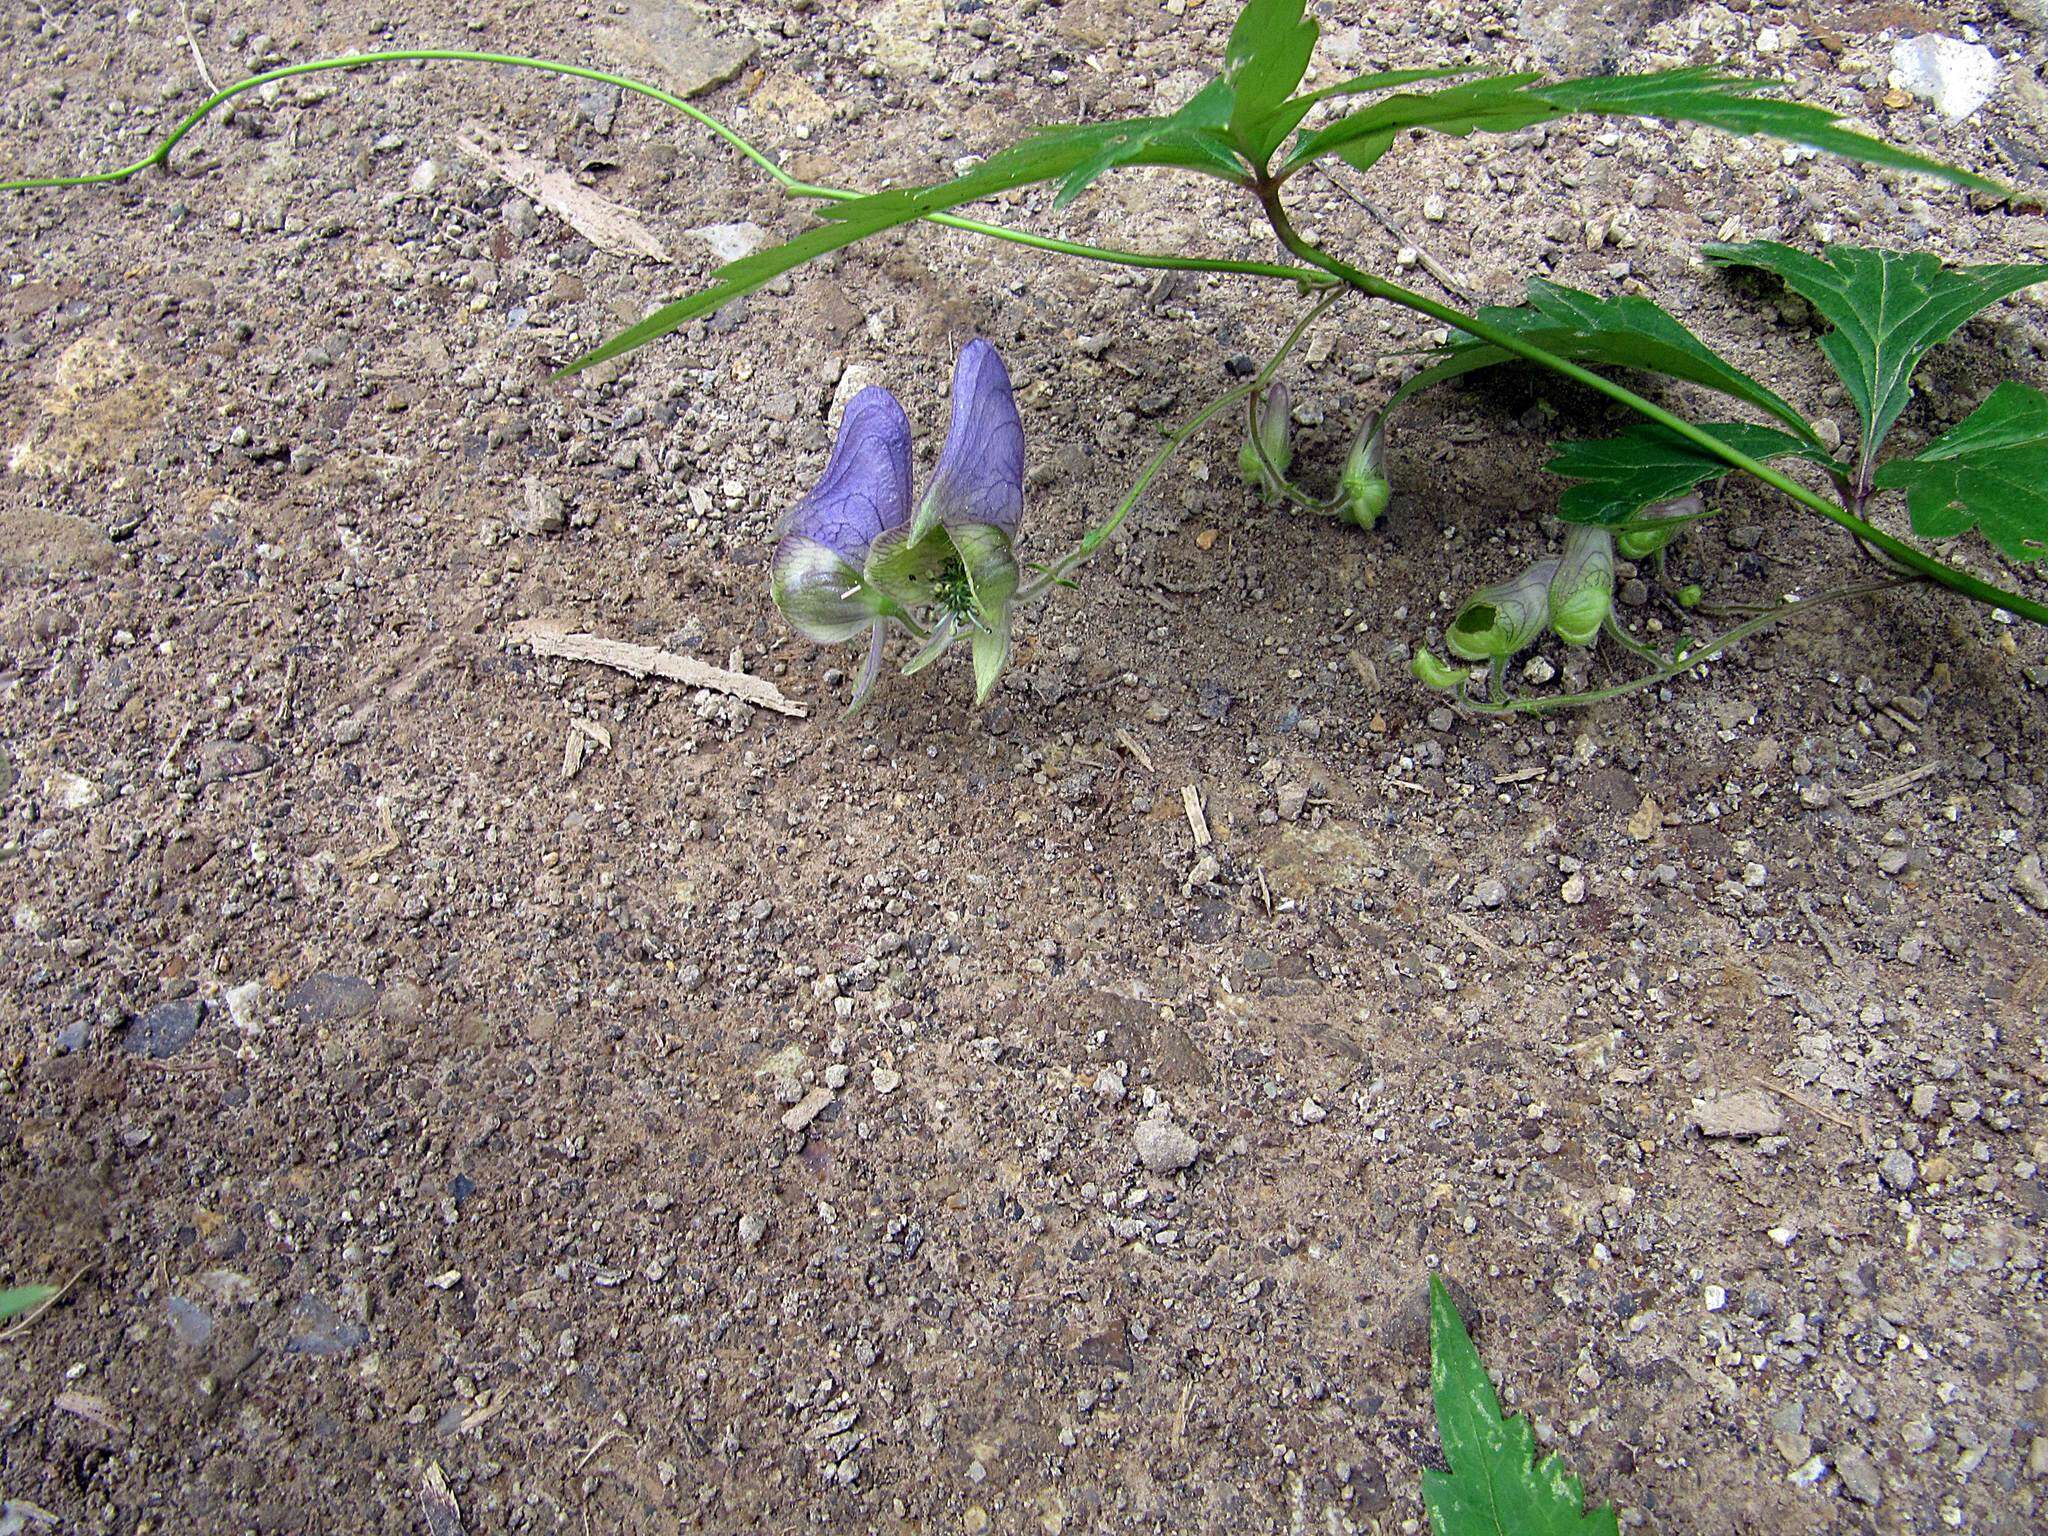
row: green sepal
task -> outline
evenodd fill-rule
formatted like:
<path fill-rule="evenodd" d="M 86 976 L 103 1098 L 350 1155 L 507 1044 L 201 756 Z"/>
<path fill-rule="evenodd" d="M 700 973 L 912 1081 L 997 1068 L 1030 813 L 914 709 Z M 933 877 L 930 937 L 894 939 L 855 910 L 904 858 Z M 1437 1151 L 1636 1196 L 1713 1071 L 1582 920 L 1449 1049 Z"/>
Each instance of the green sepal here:
<path fill-rule="evenodd" d="M 923 645 L 902 667 L 903 675 L 910 676 L 922 671 L 946 653 L 957 638 L 958 621 L 953 614 L 944 614 L 937 621 Z"/>
<path fill-rule="evenodd" d="M 1467 672 L 1444 662 L 1424 648 L 1417 650 L 1410 663 L 1410 672 L 1426 686 L 1442 691 L 1459 691 L 1467 681 Z"/>
<path fill-rule="evenodd" d="M 1392 488 L 1384 467 L 1384 439 L 1381 420 L 1377 414 L 1368 417 L 1349 453 L 1340 477 L 1338 513 L 1341 519 L 1367 530 L 1372 529 L 1391 503 Z"/>
<path fill-rule="evenodd" d="M 1009 612 L 1006 606 L 989 629 L 976 630 L 971 638 L 976 690 L 975 702 L 978 707 L 986 700 L 1007 665 L 1011 645 Z"/>
<path fill-rule="evenodd" d="M 1683 496 L 1644 507 L 1636 513 L 1632 522 L 1614 529 L 1618 551 L 1622 558 L 1638 562 L 1660 553 L 1690 524 L 1706 516 L 1704 498 L 1695 490 Z"/>
<path fill-rule="evenodd" d="M 996 618 L 1004 616 L 1020 582 L 1009 533 L 987 524 L 957 524 L 944 530 L 968 580 L 976 616 L 993 628 Z"/>
<path fill-rule="evenodd" d="M 942 529 L 917 538 L 904 528 L 885 533 L 875 540 L 867 556 L 864 574 L 869 585 L 890 600 L 906 608 L 927 604 L 935 598 L 938 581 L 952 561 L 953 549 Z"/>

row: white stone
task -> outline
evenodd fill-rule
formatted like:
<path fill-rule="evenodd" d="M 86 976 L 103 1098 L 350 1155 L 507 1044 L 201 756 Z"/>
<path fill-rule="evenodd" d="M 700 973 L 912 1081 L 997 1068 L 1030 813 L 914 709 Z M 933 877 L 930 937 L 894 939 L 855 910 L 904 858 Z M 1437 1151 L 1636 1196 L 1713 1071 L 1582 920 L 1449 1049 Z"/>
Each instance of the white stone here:
<path fill-rule="evenodd" d="M 768 237 L 762 227 L 749 221 L 718 223 L 694 228 L 688 232 L 705 242 L 720 261 L 731 262 L 744 258 L 762 247 Z"/>
<path fill-rule="evenodd" d="M 1927 34 L 1897 43 L 1892 50 L 1893 84 L 1931 103 L 1940 114 L 1957 122 L 1976 112 L 1993 95 L 1999 83 L 2000 65 L 1988 47 L 1937 34 Z"/>
<path fill-rule="evenodd" d="M 1173 1173 L 1186 1168 L 1196 1160 L 1200 1150 L 1199 1144 L 1189 1132 L 1162 1116 L 1154 1116 L 1139 1123 L 1134 1132 L 1135 1149 L 1146 1168 L 1155 1173 Z"/>

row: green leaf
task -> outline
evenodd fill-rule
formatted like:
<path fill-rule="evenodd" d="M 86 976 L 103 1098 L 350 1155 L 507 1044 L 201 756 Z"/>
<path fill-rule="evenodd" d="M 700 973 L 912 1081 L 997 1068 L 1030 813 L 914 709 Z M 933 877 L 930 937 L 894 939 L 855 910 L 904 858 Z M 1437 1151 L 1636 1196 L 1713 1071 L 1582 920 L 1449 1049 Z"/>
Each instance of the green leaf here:
<path fill-rule="evenodd" d="M 1440 1438 L 1450 1472 L 1423 1471 L 1423 1496 L 1434 1536 L 1618 1536 L 1618 1522 L 1611 1504 L 1586 1514 L 1580 1482 L 1555 1454 L 1533 1463 L 1533 1431 L 1525 1418 L 1504 1419 L 1494 1387 L 1441 1280 L 1432 1273 L 1430 1302 L 1432 1355 L 1431 1378 Z"/>
<path fill-rule="evenodd" d="M 1223 132 L 1231 120 L 1234 99 L 1231 86 L 1222 78 L 1213 80 L 1170 116 L 1132 119 L 1101 126 L 1083 125 L 1062 133 L 1100 139 L 1098 147 L 1067 174 L 1055 201 L 1055 208 L 1065 207 L 1106 171 L 1125 166 L 1158 165 L 1182 168 L 1235 179 L 1247 171 Z"/>
<path fill-rule="evenodd" d="M 1575 113 L 1653 117 L 1698 123 L 1740 135 L 1760 134 L 1808 146 L 1856 161 L 1918 172 L 1972 188 L 2006 196 L 2007 189 L 1986 178 L 1838 126 L 1837 114 L 1817 106 L 1758 97 L 1757 92 L 1783 88 L 1780 82 L 1732 77 L 1700 66 L 1644 74 L 1590 78 L 1537 86 L 1533 74 L 1492 77 L 1426 94 L 1391 98 L 1300 138 L 1282 166 L 1283 174 L 1332 151 L 1363 169 L 1374 162 L 1404 129 L 1420 128 L 1461 137 L 1476 131 L 1507 132 Z"/>
<path fill-rule="evenodd" d="M 1838 126 L 1839 115 L 1820 106 L 1757 96 L 1756 92 L 1786 90 L 1786 82 L 1726 76 L 1704 66 L 1644 74 L 1588 78 L 1540 88 L 1537 94 L 1566 111 L 1622 116 L 1644 116 L 1697 123 L 1740 136 L 1759 135 L 1814 148 L 1849 160 L 1925 174 L 1954 184 L 2004 197 L 2010 190 L 1988 178 Z"/>
<path fill-rule="evenodd" d="M 1927 353 L 1954 334 L 1972 316 L 2016 290 L 2048 280 L 2048 264 L 2009 264 L 1948 268 L 1931 252 L 1898 253 L 1833 245 L 1817 257 L 1773 241 L 1740 245 L 1709 245 L 1705 253 L 1716 262 L 1768 270 L 1816 308 L 1833 329 L 1819 343 L 1857 407 L 1864 423 L 1860 456 L 1868 463 L 1911 397 L 1910 379 Z"/>
<path fill-rule="evenodd" d="M 1886 462 L 1875 475 L 1877 487 L 1906 490 L 1913 532 L 1933 540 L 1954 537 L 1974 526 L 2011 559 L 2033 562 L 2048 554 L 2048 395 L 2018 382 L 1999 385 L 1975 412 L 1913 457 Z"/>
<path fill-rule="evenodd" d="M 1571 442 L 1560 445 L 1545 469 L 1577 482 L 1566 490 L 1560 499 L 1558 516 L 1566 522 L 1612 526 L 1625 524 L 1645 507 L 1680 497 L 1695 486 L 1731 473 L 1730 465 L 1703 448 L 1654 423 L 1640 423 L 1614 438 Z M 1735 450 L 1759 461 L 1792 454 L 1822 463 L 1829 462 L 1822 452 L 1775 428 L 1745 423 L 1700 423 L 1702 429 Z"/>
<path fill-rule="evenodd" d="M 1279 124 L 1275 117 L 1304 77 L 1319 31 L 1317 23 L 1303 16 L 1304 0 L 1248 0 L 1226 45 L 1223 79 L 1234 94 L 1227 123 L 1232 135 L 1256 163 L 1263 164 L 1300 119 Z"/>
<path fill-rule="evenodd" d="M 1299 138 L 1281 168 L 1284 175 L 1328 153 L 1337 153 L 1357 169 L 1368 169 L 1404 130 L 1422 128 L 1461 137 L 1480 130 L 1506 132 L 1562 115 L 1556 110 L 1521 89 L 1542 77 L 1537 73 L 1482 78 L 1428 93 L 1397 93 Z"/>
<path fill-rule="evenodd" d="M 0 1291 L 0 1322 L 5 1322 L 35 1309 L 58 1294 L 59 1287 L 46 1284 L 31 1284 Z"/>
<path fill-rule="evenodd" d="M 1570 360 L 1582 363 L 1632 369 L 1698 383 L 1778 418 L 1805 441 L 1817 442 L 1802 415 L 1774 391 L 1718 355 L 1677 319 L 1650 300 L 1632 294 L 1607 299 L 1541 279 L 1530 281 L 1528 303 L 1513 308 L 1491 307 L 1481 310 L 1482 317 Z M 1510 352 L 1470 338 L 1455 338 L 1444 347 L 1441 360 L 1403 384 L 1390 405 L 1446 379 L 1517 359 Z"/>
<path fill-rule="evenodd" d="M 1098 152 L 1117 125 L 1043 131 L 1003 151 L 956 179 L 921 189 L 898 189 L 836 203 L 825 210 L 828 221 L 779 246 L 758 252 L 717 269 L 707 287 L 665 305 L 560 370 L 564 377 L 640 347 L 757 289 L 784 272 L 883 231 L 1010 189 L 1065 176 Z"/>

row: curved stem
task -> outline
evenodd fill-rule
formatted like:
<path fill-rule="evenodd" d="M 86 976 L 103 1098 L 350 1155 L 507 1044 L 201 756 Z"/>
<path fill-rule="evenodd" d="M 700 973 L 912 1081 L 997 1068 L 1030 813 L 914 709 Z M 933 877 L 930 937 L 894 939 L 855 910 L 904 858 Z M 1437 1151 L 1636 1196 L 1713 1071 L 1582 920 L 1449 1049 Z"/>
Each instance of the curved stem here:
<path fill-rule="evenodd" d="M 1669 660 L 1654 647 L 1633 637 L 1623 628 L 1611 610 L 1603 618 L 1602 628 L 1609 636 L 1626 649 L 1655 666 L 1665 666 Z"/>
<path fill-rule="evenodd" d="M 1480 715 L 1526 714 L 1537 715 L 1595 705 L 1656 687 L 1700 668 L 1723 650 L 1810 607 L 1847 600 L 1925 581 L 1925 577 L 1911 575 L 1841 588 L 1785 603 L 1753 618 L 1672 662 L 1659 656 L 1659 669 L 1626 683 L 1569 695 L 1483 702 L 1460 696 L 1455 707 Z M 1630 649 L 1648 650 L 1631 643 Z"/>
<path fill-rule="evenodd" d="M 1255 391 L 1247 400 L 1247 441 L 1260 465 L 1267 473 L 1270 483 L 1285 501 L 1308 513 L 1325 516 L 1334 515 L 1342 496 L 1341 490 L 1329 499 L 1319 500 L 1302 491 L 1272 459 L 1256 429 L 1256 413 L 1259 403 L 1259 393 Z"/>
<path fill-rule="evenodd" d="M 1269 182 L 1255 189 L 1281 243 L 1294 254 L 1360 292 L 1404 306 L 1601 393 L 1843 527 L 1882 551 L 1903 567 L 1964 596 L 2048 626 L 2048 605 L 1999 587 L 1933 557 L 1823 497 L 1773 467 L 1731 447 L 1709 433 L 1611 379 L 1548 351 L 1510 330 L 1349 265 L 1303 237 L 1292 225 L 1275 185 Z"/>
<path fill-rule="evenodd" d="M 1254 378 L 1216 398 L 1175 430 L 1145 467 L 1124 497 L 1104 521 L 1088 531 L 1073 550 L 1043 571 L 1019 591 L 1015 600 L 1019 603 L 1041 597 L 1094 554 L 1112 536 L 1165 465 L 1213 418 L 1246 400 L 1269 383 L 1285 359 L 1300 342 L 1311 324 L 1329 309 L 1345 290 L 1333 286 L 1306 312 L 1285 337 L 1278 349 Z"/>
<path fill-rule="evenodd" d="M 773 158 L 719 118 L 674 93 L 629 77 L 593 68 L 522 56 L 453 49 L 415 49 L 372 52 L 298 63 L 263 72 L 216 91 L 194 108 L 144 158 L 114 170 L 74 175 L 23 178 L 0 181 L 0 192 L 115 184 L 167 162 L 175 147 L 217 109 L 247 92 L 278 81 L 325 71 L 350 70 L 403 62 L 465 62 L 529 69 L 605 84 L 655 100 L 712 132 L 773 180 L 779 190 L 792 197 L 848 202 L 865 195 L 859 191 L 806 182 L 783 169 Z M 1125 250 L 1060 239 L 952 214 L 934 214 L 929 222 L 1038 250 L 1123 266 L 1267 277 L 1321 287 L 1338 280 L 1288 264 Z"/>

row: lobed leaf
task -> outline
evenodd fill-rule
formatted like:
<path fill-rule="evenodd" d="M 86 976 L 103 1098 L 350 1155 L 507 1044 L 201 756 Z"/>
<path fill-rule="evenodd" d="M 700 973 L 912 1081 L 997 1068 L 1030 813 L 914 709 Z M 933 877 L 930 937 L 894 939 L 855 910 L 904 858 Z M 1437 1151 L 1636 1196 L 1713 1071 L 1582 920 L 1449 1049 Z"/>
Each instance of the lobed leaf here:
<path fill-rule="evenodd" d="M 1633 369 L 1698 383 L 1778 418 L 1802 440 L 1818 445 L 1810 426 L 1790 402 L 1713 351 L 1680 321 L 1646 297 L 1627 295 L 1607 299 L 1538 278 L 1529 282 L 1525 306 L 1484 308 L 1482 317 L 1570 360 L 1580 363 Z M 1511 353 L 1471 338 L 1455 338 L 1442 349 L 1439 361 L 1401 385 L 1396 402 L 1450 378 L 1517 359 Z"/>
<path fill-rule="evenodd" d="M 1856 161 L 1922 173 L 1969 188 L 2005 195 L 2007 189 L 1984 177 L 1839 126 L 1838 114 L 1814 105 L 1758 96 L 1758 92 L 1783 88 L 1782 82 L 1728 76 L 1706 67 L 1696 66 L 1644 74 L 1588 78 L 1537 86 L 1533 74 L 1490 77 L 1430 93 L 1392 98 L 1300 137 L 1282 167 L 1284 174 L 1333 151 L 1361 170 L 1378 159 L 1404 129 L 1418 128 L 1462 137 L 1476 131 L 1507 132 L 1576 113 L 1651 117 L 1697 123 L 1739 135 L 1763 135 L 1807 146 Z"/>
<path fill-rule="evenodd" d="M 1432 1273 L 1430 1303 L 1432 1356 L 1431 1377 L 1438 1427 L 1449 1472 L 1423 1471 L 1423 1496 L 1434 1536 L 1618 1536 L 1618 1520 L 1611 1504 L 1586 1513 L 1581 1483 L 1555 1453 L 1535 1462 L 1532 1430 L 1525 1417 L 1505 1418 L 1491 1380 L 1441 1280 Z"/>
<path fill-rule="evenodd" d="M 1318 23 L 1303 16 L 1304 0 L 1248 0 L 1234 27 L 1226 48 L 1222 80 L 1234 94 L 1227 121 L 1231 135 L 1257 163 L 1263 164 L 1300 119 L 1282 122 L 1275 118 L 1304 77 L 1319 33 Z"/>
<path fill-rule="evenodd" d="M 1881 488 L 1906 490 L 1912 530 L 1923 537 L 1946 540 L 1975 527 L 2011 559 L 2033 562 L 2048 554 L 2048 395 L 2018 382 L 2001 383 L 1974 413 L 1911 458 L 1891 460 L 1878 469 L 1874 483 Z"/>
<path fill-rule="evenodd" d="M 1831 245 L 1818 257 L 1776 242 L 1754 242 L 1745 245 L 1708 245 L 1707 257 L 1725 265 L 1760 268 L 1772 273 L 1813 306 L 1833 328 L 1819 343 L 1857 407 L 1864 424 L 1860 452 L 1867 463 L 1910 400 L 1912 375 L 1929 351 L 1952 336 L 1972 316 L 2019 289 L 2048 280 L 2048 264 L 2005 264 L 1949 268 L 1932 252 L 1901 253 Z"/>
<path fill-rule="evenodd" d="M 1705 66 L 1642 74 L 1586 78 L 1541 88 L 1538 95 L 1566 111 L 1618 116 L 1642 116 L 1697 123 L 1740 136 L 1759 135 L 1820 150 L 1848 160 L 1928 175 L 1964 187 L 2004 197 L 2009 190 L 1989 178 L 1839 126 L 1839 114 L 1822 107 L 1755 94 L 1786 89 L 1785 81 L 1727 76 Z"/>
<path fill-rule="evenodd" d="M 1486 77 L 1427 93 L 1396 93 L 1300 137 L 1280 168 L 1284 176 L 1326 154 L 1337 153 L 1356 169 L 1366 170 L 1388 150 L 1402 131 L 1421 128 L 1461 137 L 1480 130 L 1506 132 L 1563 115 L 1522 89 L 1542 77 L 1535 72 Z"/>
<path fill-rule="evenodd" d="M 1696 486 L 1732 472 L 1725 461 L 1663 427 L 1645 421 L 1612 438 L 1562 443 L 1545 468 L 1575 482 L 1561 496 L 1557 515 L 1566 522 L 1617 526 L 1626 524 L 1643 508 L 1678 498 Z M 1746 423 L 1703 423 L 1701 427 L 1731 448 L 1759 460 L 1792 455 L 1828 464 L 1826 455 L 1792 435 L 1770 427 Z"/>
<path fill-rule="evenodd" d="M 1079 141 L 1100 139 L 1099 146 L 1067 174 L 1055 201 L 1055 208 L 1065 207 L 1106 171 L 1124 166 L 1157 165 L 1175 167 L 1226 177 L 1241 177 L 1246 169 L 1225 133 L 1232 120 L 1234 94 L 1227 80 L 1214 79 L 1171 116 L 1131 119 L 1108 125 L 1082 125 L 1052 133 L 1078 136 Z"/>

